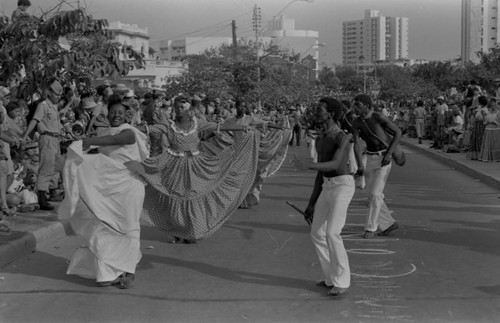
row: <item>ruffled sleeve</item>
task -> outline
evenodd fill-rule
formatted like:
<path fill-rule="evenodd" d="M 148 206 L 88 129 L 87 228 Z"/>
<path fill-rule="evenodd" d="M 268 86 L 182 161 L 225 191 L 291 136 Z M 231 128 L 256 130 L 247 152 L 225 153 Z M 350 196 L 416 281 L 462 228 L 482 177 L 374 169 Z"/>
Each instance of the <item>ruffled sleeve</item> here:
<path fill-rule="evenodd" d="M 262 125 L 263 130 L 267 130 L 267 125 L 271 122 L 263 120 L 255 116 L 251 116 L 250 125 L 256 127 Z"/>
<path fill-rule="evenodd" d="M 166 134 L 167 132 L 167 128 L 168 126 L 164 124 L 156 124 L 152 125 L 148 125 L 148 129 L 151 134 L 156 135 Z"/>
<path fill-rule="evenodd" d="M 198 131 L 216 131 L 217 127 L 217 123 L 213 122 L 211 122 L 198 118 L 197 117 L 198 127 Z"/>

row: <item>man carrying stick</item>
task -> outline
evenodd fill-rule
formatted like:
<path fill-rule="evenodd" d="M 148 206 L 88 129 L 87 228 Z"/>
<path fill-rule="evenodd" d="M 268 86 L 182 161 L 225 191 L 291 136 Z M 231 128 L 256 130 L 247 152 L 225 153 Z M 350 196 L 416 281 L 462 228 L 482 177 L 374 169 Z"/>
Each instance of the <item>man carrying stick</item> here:
<path fill-rule="evenodd" d="M 355 191 L 354 177 L 350 175 L 348 166 L 350 137 L 341 130 L 339 124 L 345 107 L 338 100 L 328 97 L 321 99 L 315 110 L 315 119 L 322 129 L 318 134 L 316 145 L 318 162 L 307 161 L 294 159 L 295 166 L 299 169 L 313 169 L 318 171 L 313 191 L 305 213 L 309 218 L 313 218 L 311 230 L 311 237 L 320 262 L 325 280 L 320 282 L 316 285 L 331 288 L 327 295 L 336 296 L 343 294 L 350 286 L 350 270 L 348 258 L 341 236 L 341 231 L 345 224 L 348 206 L 351 201 Z"/>

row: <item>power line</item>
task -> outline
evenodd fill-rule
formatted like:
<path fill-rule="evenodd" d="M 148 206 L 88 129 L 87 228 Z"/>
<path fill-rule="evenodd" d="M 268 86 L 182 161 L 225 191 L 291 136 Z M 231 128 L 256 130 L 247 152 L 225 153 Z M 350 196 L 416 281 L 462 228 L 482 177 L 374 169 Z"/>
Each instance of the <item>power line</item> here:
<path fill-rule="evenodd" d="M 186 48 L 188 45 L 192 45 L 199 42 L 204 40 L 204 38 L 209 37 L 215 34 L 229 26 L 231 25 L 229 24 L 230 25 L 226 25 L 219 29 L 215 31 L 210 34 L 202 36 L 201 39 L 196 40 L 189 43 L 186 43 Z"/>
<path fill-rule="evenodd" d="M 218 27 L 223 24 L 226 24 L 237 18 L 241 17 L 250 13 L 252 11 L 248 11 L 232 18 L 230 18 L 212 25 L 207 26 L 197 30 L 186 33 L 180 34 L 173 37 L 169 37 L 170 39 L 175 40 L 176 38 L 180 38 L 189 35 L 197 33 L 203 31 L 207 31 L 207 29 L 217 28 Z M 163 40 L 166 38 L 159 38 L 155 39 L 151 39 L 154 41 L 155 40 Z"/>

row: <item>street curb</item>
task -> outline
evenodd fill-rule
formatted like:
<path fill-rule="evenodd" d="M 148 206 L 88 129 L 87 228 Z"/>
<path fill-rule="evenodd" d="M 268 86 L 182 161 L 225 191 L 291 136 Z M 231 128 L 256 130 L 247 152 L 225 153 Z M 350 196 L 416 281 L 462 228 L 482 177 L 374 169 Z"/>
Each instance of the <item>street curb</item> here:
<path fill-rule="evenodd" d="M 400 144 L 411 149 L 422 153 L 426 156 L 434 159 L 448 166 L 452 167 L 461 172 L 475 179 L 479 180 L 485 184 L 494 188 L 500 191 L 500 181 L 492 177 L 478 171 L 458 162 L 451 158 L 438 154 L 432 152 L 428 150 L 411 143 L 402 141 Z"/>
<path fill-rule="evenodd" d="M 21 236 L 3 245 L 0 245 L 0 268 L 3 267 L 24 256 L 34 252 L 41 247 L 49 243 L 65 237 L 70 234 L 71 228 L 68 221 L 53 221 L 48 225 L 35 230 L 32 232 L 27 232 L 13 231 L 9 234 L 16 234 Z"/>

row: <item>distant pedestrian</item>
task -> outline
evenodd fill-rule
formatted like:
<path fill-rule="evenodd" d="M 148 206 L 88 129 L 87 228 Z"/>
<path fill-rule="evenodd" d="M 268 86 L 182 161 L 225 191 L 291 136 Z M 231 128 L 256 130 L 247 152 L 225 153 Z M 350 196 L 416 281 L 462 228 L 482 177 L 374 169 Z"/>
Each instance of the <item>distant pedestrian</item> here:
<path fill-rule="evenodd" d="M 422 102 L 421 100 L 417 102 L 417 106 L 414 110 L 413 112 L 415 116 L 415 123 L 418 140 L 418 144 L 422 144 L 422 138 L 425 132 L 424 133 L 425 128 L 425 124 L 426 110 L 425 111 L 423 100 Z"/>
<path fill-rule="evenodd" d="M 481 150 L 483 138 L 485 127 L 483 114 L 487 112 L 488 100 L 486 96 L 480 96 L 478 99 L 479 106 L 475 109 L 471 111 L 471 116 L 470 120 L 471 124 L 471 134 L 470 145 L 466 156 L 472 160 L 477 160 L 479 156 Z"/>
<path fill-rule="evenodd" d="M 292 131 L 292 137 L 290 142 L 290 146 L 292 146 L 295 140 L 296 145 L 300 147 L 301 141 L 301 137 L 302 127 L 300 118 L 301 118 L 300 106 L 298 103 L 296 107 L 292 107 L 288 110 L 290 110 L 289 121 L 290 119 L 290 124 Z"/>
<path fill-rule="evenodd" d="M 436 112 L 436 124 L 437 126 L 434 140 L 433 147 L 439 149 L 443 148 L 444 140 L 445 136 L 444 131 L 446 123 L 445 124 L 446 115 L 449 109 L 447 105 L 444 102 L 444 97 L 440 95 L 437 99 Z"/>

